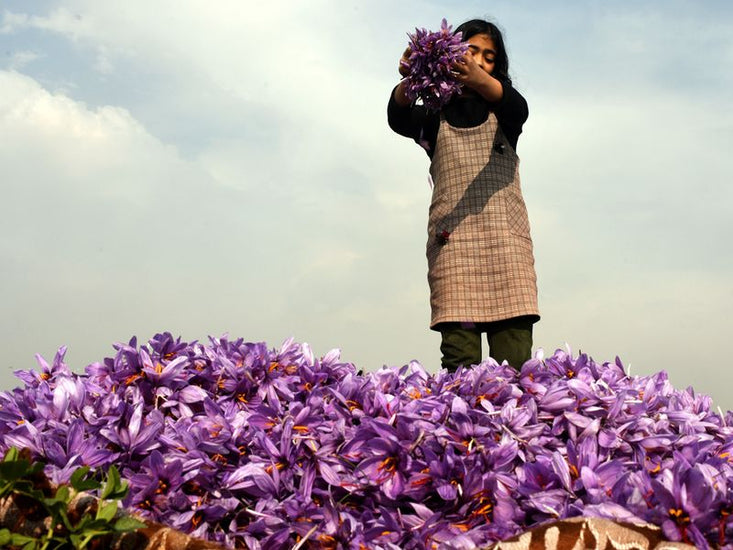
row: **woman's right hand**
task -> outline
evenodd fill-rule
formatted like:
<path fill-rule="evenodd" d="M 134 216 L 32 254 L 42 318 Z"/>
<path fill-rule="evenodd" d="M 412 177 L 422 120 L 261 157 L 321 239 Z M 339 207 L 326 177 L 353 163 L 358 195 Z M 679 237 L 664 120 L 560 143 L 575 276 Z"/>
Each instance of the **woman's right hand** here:
<path fill-rule="evenodd" d="M 409 58 L 412 52 L 411 48 L 408 46 L 403 53 L 399 63 L 398 68 L 399 73 L 402 77 L 406 77 L 410 74 L 410 69 Z"/>

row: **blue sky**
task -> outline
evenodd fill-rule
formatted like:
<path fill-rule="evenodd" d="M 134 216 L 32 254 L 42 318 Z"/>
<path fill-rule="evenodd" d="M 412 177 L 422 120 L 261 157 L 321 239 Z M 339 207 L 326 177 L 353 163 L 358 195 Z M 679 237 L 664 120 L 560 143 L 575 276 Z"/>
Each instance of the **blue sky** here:
<path fill-rule="evenodd" d="M 530 116 L 519 142 L 522 181 L 534 238 L 542 320 L 536 327 L 534 343 L 548 354 L 566 343 L 602 362 L 620 356 L 635 375 L 667 370 L 674 385 L 710 394 L 723 409 L 733 408 L 733 371 L 727 366 L 733 271 L 730 241 L 733 227 L 731 78 L 733 6 L 728 2 L 522 2 L 386 2 L 325 1 L 219 2 L 128 1 L 122 4 L 83 0 L 25 2 L 0 2 L 0 184 L 4 198 L 0 219 L 0 336 L 4 351 L 0 388 L 14 387 L 13 370 L 33 367 L 37 351 L 49 359 L 60 345 L 68 345 L 67 359 L 75 371 L 112 353 L 111 343 L 167 330 L 188 340 L 226 333 L 277 346 L 288 336 L 310 343 L 319 356 L 334 348 L 365 371 L 416 359 L 433 371 L 439 367 L 438 334 L 430 332 L 425 256 L 428 158 L 418 146 L 392 133 L 386 125 L 386 104 L 408 32 L 417 27 L 437 28 L 444 16 L 454 25 L 473 17 L 488 17 L 504 28 L 515 85 L 529 101 Z"/>

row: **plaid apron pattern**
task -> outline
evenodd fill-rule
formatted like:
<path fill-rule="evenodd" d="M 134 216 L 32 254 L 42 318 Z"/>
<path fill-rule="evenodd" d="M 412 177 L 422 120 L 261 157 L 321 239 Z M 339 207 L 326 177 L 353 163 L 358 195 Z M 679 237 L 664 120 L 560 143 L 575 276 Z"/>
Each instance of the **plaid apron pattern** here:
<path fill-rule="evenodd" d="M 487 121 L 477 127 L 461 128 L 450 126 L 442 116 L 430 172 L 434 185 L 429 213 L 427 246 L 428 278 L 431 294 L 431 328 L 442 322 L 491 322 L 524 315 L 538 315 L 536 276 L 529 221 L 520 185 L 518 157 L 501 130 L 494 113 L 490 113 Z"/>

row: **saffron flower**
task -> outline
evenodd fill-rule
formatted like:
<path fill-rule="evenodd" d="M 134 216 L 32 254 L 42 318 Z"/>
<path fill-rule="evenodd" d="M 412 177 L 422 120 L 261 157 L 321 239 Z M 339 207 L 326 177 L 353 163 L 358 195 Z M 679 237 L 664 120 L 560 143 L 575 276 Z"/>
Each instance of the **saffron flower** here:
<path fill-rule="evenodd" d="M 460 93 L 461 86 L 453 76 L 453 64 L 461 59 L 468 50 L 467 44 L 462 41 L 461 33 L 453 33 L 450 25 L 443 18 L 439 32 L 432 32 L 422 28 L 416 28 L 414 34 L 408 34 L 410 53 L 405 66 L 409 71 L 406 81 L 406 95 L 412 102 L 419 98 L 428 109 L 436 111 L 446 104 L 453 96 Z"/>
<path fill-rule="evenodd" d="M 74 374 L 65 363 L 62 347 L 50 365 L 39 357 L 40 370 L 18 372 L 23 387 L 0 393 L 0 452 L 12 446 L 29 448 L 34 458 L 44 461 L 47 476 L 55 483 L 65 483 L 79 465 L 105 469 L 114 463 L 131 487 L 124 506 L 150 519 L 228 546 L 258 549 L 295 547 L 405 549 L 482 547 L 553 520 L 583 515 L 659 525 L 667 538 L 691 543 L 700 548 L 733 548 L 733 414 L 714 413 L 709 397 L 674 389 L 665 373 L 631 377 L 618 359 L 602 364 L 560 349 L 548 358 L 540 351 L 517 371 L 492 359 L 456 372 L 431 374 L 416 362 L 363 374 L 333 351 L 317 358 L 308 345 L 286 340 L 279 349 L 226 337 L 188 343 L 163 332 L 140 346 L 136 339 L 114 345 L 114 356 L 88 366 L 83 374 Z"/>

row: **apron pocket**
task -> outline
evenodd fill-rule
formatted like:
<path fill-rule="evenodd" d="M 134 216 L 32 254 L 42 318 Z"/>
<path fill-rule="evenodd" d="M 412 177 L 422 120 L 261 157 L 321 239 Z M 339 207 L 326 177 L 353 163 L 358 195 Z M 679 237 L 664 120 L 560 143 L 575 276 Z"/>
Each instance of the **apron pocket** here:
<path fill-rule="evenodd" d="M 508 227 L 511 233 L 523 237 L 530 238 L 530 228 L 526 206 L 522 196 L 521 191 L 513 186 L 509 186 L 505 195 L 506 199 L 507 217 Z"/>

